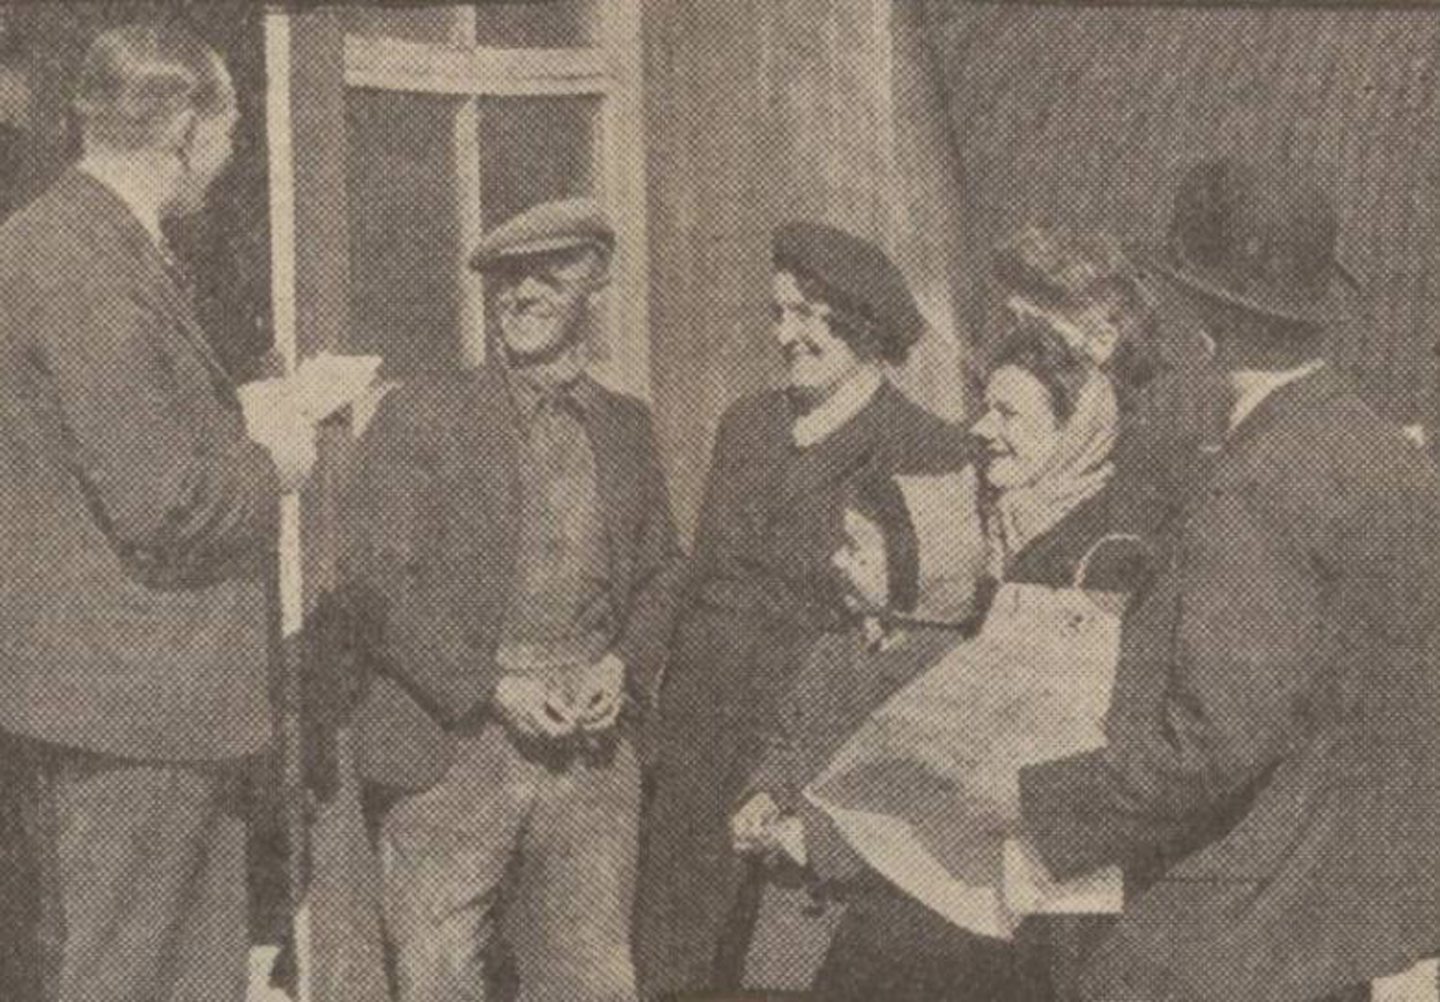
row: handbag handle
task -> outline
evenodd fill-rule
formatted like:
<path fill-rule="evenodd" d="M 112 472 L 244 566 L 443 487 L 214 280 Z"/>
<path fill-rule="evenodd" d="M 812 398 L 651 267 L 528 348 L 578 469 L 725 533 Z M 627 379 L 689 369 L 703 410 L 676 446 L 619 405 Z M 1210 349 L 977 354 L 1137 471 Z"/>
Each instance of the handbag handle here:
<path fill-rule="evenodd" d="M 1149 545 L 1141 536 L 1125 533 L 1110 533 L 1100 537 L 1088 548 L 1077 566 L 1072 584 L 1072 588 L 1083 591 L 1093 557 L 1106 543 L 1125 541 L 1136 543 L 1147 551 L 1152 550 Z"/>

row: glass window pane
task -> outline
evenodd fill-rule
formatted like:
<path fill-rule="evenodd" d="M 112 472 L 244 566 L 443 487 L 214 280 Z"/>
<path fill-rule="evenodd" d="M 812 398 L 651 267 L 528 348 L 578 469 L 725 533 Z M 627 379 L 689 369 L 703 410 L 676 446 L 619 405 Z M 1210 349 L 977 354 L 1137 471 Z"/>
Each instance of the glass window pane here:
<path fill-rule="evenodd" d="M 478 99 L 482 218 L 487 228 L 538 202 L 596 192 L 594 165 L 600 98 L 592 96 L 571 97 L 503 97 Z"/>
<path fill-rule="evenodd" d="M 387 372 L 398 375 L 457 364 L 460 354 L 459 228 L 455 134 L 456 115 L 463 103 L 459 98 L 354 89 L 347 91 L 347 190 L 352 340 L 350 350 L 384 355 Z"/>
<path fill-rule="evenodd" d="M 452 41 L 454 29 L 460 23 L 461 8 L 453 6 L 416 5 L 392 6 L 365 3 L 338 7 L 344 30 L 348 33 L 377 37 L 388 37 L 417 42 L 448 43 Z"/>
<path fill-rule="evenodd" d="M 479 46 L 501 48 L 567 48 L 586 47 L 594 44 L 598 19 L 595 0 L 531 0 L 531 2 L 489 2 L 475 4 L 476 41 Z"/>

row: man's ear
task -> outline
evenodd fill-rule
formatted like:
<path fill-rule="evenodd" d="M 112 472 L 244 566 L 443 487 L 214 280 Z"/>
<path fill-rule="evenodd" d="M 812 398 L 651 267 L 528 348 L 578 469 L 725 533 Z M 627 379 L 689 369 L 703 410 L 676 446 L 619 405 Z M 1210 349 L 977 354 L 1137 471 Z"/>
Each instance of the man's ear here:
<path fill-rule="evenodd" d="M 588 295 L 593 296 L 608 287 L 612 280 L 612 270 L 613 252 L 595 249 L 592 253 L 592 260 L 590 273 L 587 284 Z"/>

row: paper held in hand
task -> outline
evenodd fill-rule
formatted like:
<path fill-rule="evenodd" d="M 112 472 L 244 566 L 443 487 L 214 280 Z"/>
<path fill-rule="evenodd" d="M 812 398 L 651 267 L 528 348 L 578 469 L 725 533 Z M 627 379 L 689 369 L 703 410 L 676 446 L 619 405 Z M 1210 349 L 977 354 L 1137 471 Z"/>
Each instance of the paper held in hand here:
<path fill-rule="evenodd" d="M 1009 938 L 1023 913 L 1119 912 L 1121 903 L 1120 874 L 1114 868 L 1066 884 L 1052 881 L 1037 861 L 1005 845 L 1017 822 L 1019 769 L 1099 747 L 1118 653 L 1120 603 L 1114 595 L 1025 584 L 1005 584 L 997 594 L 979 637 L 963 642 L 874 713 L 805 792 L 868 863 L 904 891 L 959 926 L 992 937 Z"/>
<path fill-rule="evenodd" d="M 276 435 L 292 427 L 296 416 L 312 426 L 365 397 L 374 386 L 382 358 L 374 355 L 340 355 L 321 353 L 302 360 L 293 373 L 287 376 L 260 380 L 244 384 L 237 391 L 244 413 L 248 435 L 257 443 L 268 446 Z"/>

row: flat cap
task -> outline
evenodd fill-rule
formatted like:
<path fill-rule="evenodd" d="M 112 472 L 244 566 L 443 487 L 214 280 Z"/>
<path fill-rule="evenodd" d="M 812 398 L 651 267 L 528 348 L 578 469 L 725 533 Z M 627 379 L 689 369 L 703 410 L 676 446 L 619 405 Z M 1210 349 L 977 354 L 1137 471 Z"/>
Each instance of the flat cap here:
<path fill-rule="evenodd" d="M 830 306 L 865 323 L 886 360 L 901 362 L 912 345 L 923 335 L 926 323 L 898 267 L 877 245 L 838 228 L 810 221 L 790 221 L 775 229 L 772 236 L 772 256 L 776 269 L 794 271 L 819 281 L 838 299 Z"/>
<path fill-rule="evenodd" d="M 589 198 L 572 198 L 541 203 L 525 210 L 493 228 L 482 237 L 469 261 L 470 269 L 483 272 L 508 259 L 589 246 L 606 253 L 612 252 L 615 242 L 614 230 L 604 210 L 596 200 Z"/>

